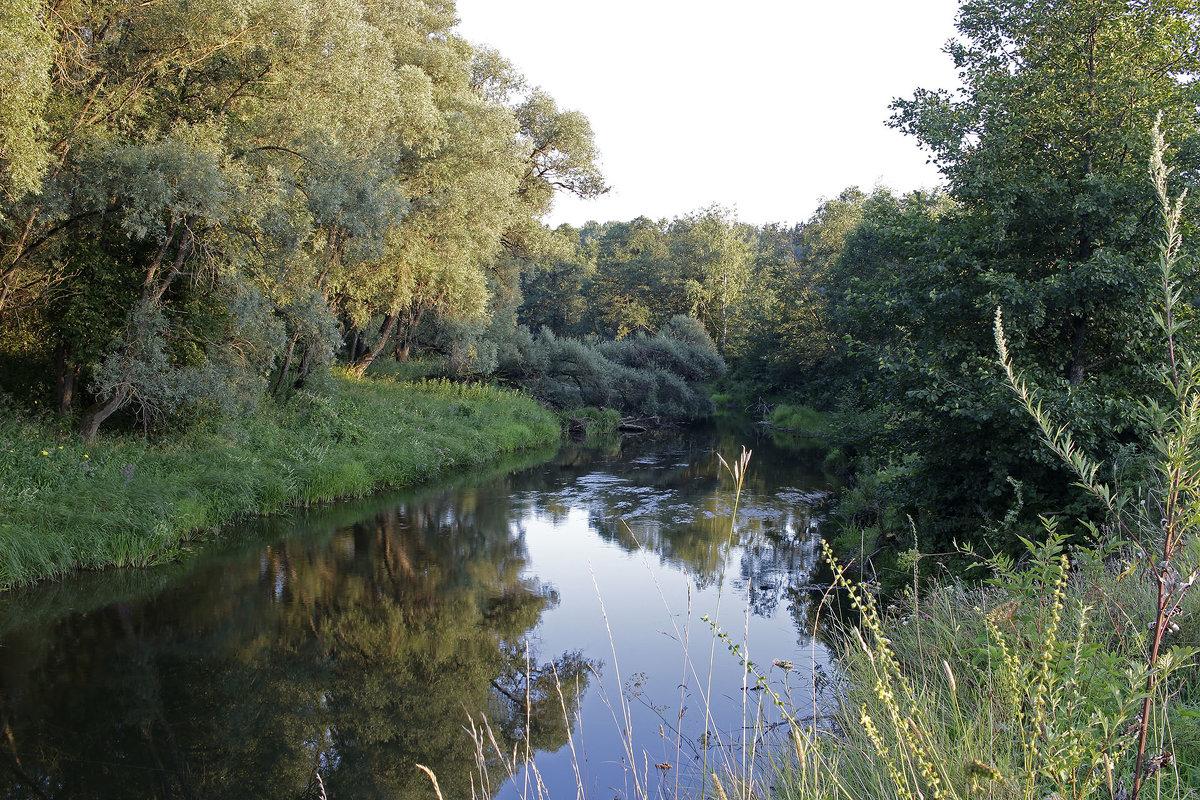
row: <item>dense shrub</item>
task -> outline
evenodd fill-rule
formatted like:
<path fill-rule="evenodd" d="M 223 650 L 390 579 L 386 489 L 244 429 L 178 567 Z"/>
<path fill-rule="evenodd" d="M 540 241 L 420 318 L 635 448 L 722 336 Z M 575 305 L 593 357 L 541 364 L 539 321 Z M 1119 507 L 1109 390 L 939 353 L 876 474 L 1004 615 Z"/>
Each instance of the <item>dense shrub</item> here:
<path fill-rule="evenodd" d="M 656 416 L 671 420 L 691 420 L 709 415 L 715 409 L 703 385 L 724 373 L 726 365 L 699 321 L 681 316 L 668 321 L 656 335 L 639 334 L 615 341 L 599 343 L 557 336 L 544 327 L 537 335 L 520 325 L 493 341 L 488 354 L 495 354 L 495 367 L 489 358 L 475 361 L 474 374 L 493 374 L 518 385 L 550 405 L 562 409 L 590 406 L 616 409 L 624 413 L 643 417 Z M 461 361 L 446 367 L 462 375 Z"/>

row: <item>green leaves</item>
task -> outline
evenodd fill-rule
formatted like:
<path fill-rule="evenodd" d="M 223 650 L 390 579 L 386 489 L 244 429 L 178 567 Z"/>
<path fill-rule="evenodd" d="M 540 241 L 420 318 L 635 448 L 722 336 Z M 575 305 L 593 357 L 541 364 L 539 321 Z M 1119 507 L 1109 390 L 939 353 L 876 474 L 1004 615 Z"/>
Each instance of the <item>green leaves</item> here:
<path fill-rule="evenodd" d="M 262 353 L 281 392 L 329 360 L 347 333 L 361 362 L 359 343 L 373 316 L 408 338 L 424 314 L 479 327 L 485 324 L 501 252 L 524 256 L 547 249 L 548 236 L 538 221 L 557 190 L 589 195 L 604 191 L 590 126 L 579 112 L 561 111 L 544 91 L 528 90 L 497 53 L 477 53 L 456 34 L 453 3 L 370 3 L 360 0 L 244 0 L 60 3 L 21 0 L 0 10 L 0 329 L 7 343 L 43 330 L 45 340 L 22 342 L 27 359 L 68 353 L 60 367 L 109 393 L 111 414 L 140 393 L 110 392 L 111 386 L 158 385 L 141 366 L 137 382 L 124 376 L 130 364 L 157 365 L 164 379 L 179 369 L 221 364 L 231 390 L 263 378 Z M 67 298 L 130 317 L 123 333 L 104 313 L 96 324 L 25 324 L 7 312 L 16 304 L 35 318 L 73 305 Z M 92 263 L 80 270 L 70 261 L 91 243 L 137 280 L 82 285 L 83 274 L 106 274 Z M 389 343 L 372 342 L 370 358 Z M 245 356 L 224 359 L 222 347 Z"/>
<path fill-rule="evenodd" d="M 50 159 L 43 114 L 51 91 L 50 68 L 53 57 L 53 45 L 44 4 L 41 0 L 13 0 L 0 9 L 0 192 L 10 201 L 27 192 L 36 192 L 43 172 Z"/>

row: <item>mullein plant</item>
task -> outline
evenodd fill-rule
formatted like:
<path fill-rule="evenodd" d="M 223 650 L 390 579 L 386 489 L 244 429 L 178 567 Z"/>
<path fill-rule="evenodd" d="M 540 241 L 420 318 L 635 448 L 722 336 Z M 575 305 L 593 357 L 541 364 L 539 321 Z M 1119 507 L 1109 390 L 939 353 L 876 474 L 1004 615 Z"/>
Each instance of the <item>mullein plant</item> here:
<path fill-rule="evenodd" d="M 1169 172 L 1164 163 L 1165 145 L 1157 122 L 1153 130 L 1151 173 L 1162 211 L 1164 234 L 1158 245 L 1162 307 L 1153 316 L 1164 336 L 1165 358 L 1159 375 L 1168 399 L 1164 405 L 1150 398 L 1143 405 L 1157 455 L 1153 478 L 1138 503 L 1133 495 L 1099 479 L 1100 464 L 1077 447 L 1068 428 L 1049 419 L 1036 392 L 1014 367 L 1008 350 L 1000 310 L 996 312 L 995 332 L 999 361 L 1018 400 L 1039 427 L 1044 443 L 1071 469 L 1079 485 L 1102 505 L 1114 526 L 1136 554 L 1137 568 L 1144 568 L 1158 586 L 1145 646 L 1144 684 L 1140 696 L 1140 710 L 1130 727 L 1133 749 L 1132 791 L 1116 793 L 1137 800 L 1151 778 L 1173 762 L 1173 753 L 1165 720 L 1169 674 L 1191 660 L 1196 651 L 1170 646 L 1168 637 L 1179 632 L 1184 597 L 1200 575 L 1194 534 L 1200 522 L 1200 366 L 1179 342 L 1185 323 L 1178 312 L 1181 292 L 1176 276 L 1182 242 L 1181 223 L 1184 195 L 1172 200 L 1167 187 Z"/>

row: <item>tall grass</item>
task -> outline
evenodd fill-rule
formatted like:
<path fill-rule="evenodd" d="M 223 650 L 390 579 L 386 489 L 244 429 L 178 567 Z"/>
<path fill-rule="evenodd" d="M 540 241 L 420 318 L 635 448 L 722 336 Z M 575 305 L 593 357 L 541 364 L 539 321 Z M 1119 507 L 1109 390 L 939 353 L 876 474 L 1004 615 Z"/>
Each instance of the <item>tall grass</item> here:
<path fill-rule="evenodd" d="M 1025 800 L 1132 797 L 1141 707 L 1147 670 L 1143 660 L 1148 644 L 1146 609 L 1152 606 L 1155 579 L 1142 571 L 1126 571 L 1118 554 L 1104 560 L 1076 550 L 1073 568 L 1060 536 L 1052 529 L 1045 544 L 1033 546 L 1020 570 L 1000 560 L 990 564 L 997 576 L 982 586 L 947 580 L 923 596 L 911 593 L 896 615 L 882 616 L 872 597 L 860 590 L 840 566 L 834 570 L 862 619 L 844 634 L 836 710 L 825 726 L 797 729 L 795 753 L 779 760 L 772 791 L 789 800 L 872 798 L 977 798 Z M 1168 706 L 1160 692 L 1151 725 L 1154 765 L 1142 772 L 1155 797 L 1189 797 L 1200 784 L 1200 728 L 1195 721 L 1200 685 L 1193 670 L 1183 671 Z M 1200 642 L 1195 632 L 1180 635 L 1176 660 L 1157 664 L 1159 672 L 1178 669 L 1185 650 Z M 1184 614 L 1200 612 L 1200 604 L 1190 598 Z"/>
<path fill-rule="evenodd" d="M 1045 518 L 1046 542 L 1027 542 L 1028 562 L 1020 567 L 1002 556 L 984 560 L 994 578 L 976 589 L 949 581 L 921 599 L 914 584 L 906 616 L 884 618 L 870 595 L 855 585 L 828 552 L 836 577 L 862 621 L 846 635 L 838 712 L 831 727 L 798 733 L 795 757 L 782 762 L 774 789 L 788 798 L 1008 798 L 1030 800 L 1104 797 L 1119 800 L 1196 797 L 1200 781 L 1200 682 L 1193 664 L 1200 638 L 1188 623 L 1200 608 L 1189 589 L 1200 576 L 1200 367 L 1180 345 L 1181 319 L 1175 269 L 1181 246 L 1181 201 L 1168 198 L 1162 141 L 1156 127 L 1152 175 L 1162 208 L 1164 230 L 1159 263 L 1164 304 L 1154 316 L 1162 331 L 1165 352 L 1161 373 L 1165 404 L 1147 398 L 1144 415 L 1158 455 L 1153 473 L 1133 491 L 1103 482 L 1101 466 L 1076 445 L 1069 427 L 1050 419 L 1009 355 L 999 310 L 995 319 L 998 360 L 1020 405 L 1039 428 L 1045 445 L 1069 467 L 1078 483 L 1108 514 L 1107 529 L 1093 529 L 1094 543 L 1068 554 L 1054 520 Z"/>
<path fill-rule="evenodd" d="M 272 513 L 288 506 L 319 503 L 417 483 L 450 470 L 474 467 L 505 453 L 554 442 L 559 436 L 558 420 L 529 398 L 507 390 L 441 381 L 400 382 L 338 375 L 330 394 L 298 393 L 282 407 L 265 404 L 252 417 L 216 419 L 158 443 L 133 435 L 112 435 L 88 446 L 55 418 L 24 415 L 11 407 L 0 415 L 0 587 L 10 587 L 84 568 L 148 565 L 175 558 L 190 540 L 242 515 Z"/>

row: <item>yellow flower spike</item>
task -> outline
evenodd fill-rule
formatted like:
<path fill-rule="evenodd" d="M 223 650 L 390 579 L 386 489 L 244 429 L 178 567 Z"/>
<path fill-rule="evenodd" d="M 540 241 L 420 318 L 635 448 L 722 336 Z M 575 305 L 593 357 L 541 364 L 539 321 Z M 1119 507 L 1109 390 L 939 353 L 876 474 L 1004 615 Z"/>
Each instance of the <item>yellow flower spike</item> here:
<path fill-rule="evenodd" d="M 49 454 L 46 450 L 42 450 L 41 453 L 44 456 L 48 456 Z"/>

